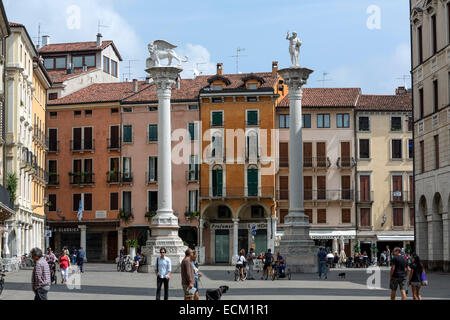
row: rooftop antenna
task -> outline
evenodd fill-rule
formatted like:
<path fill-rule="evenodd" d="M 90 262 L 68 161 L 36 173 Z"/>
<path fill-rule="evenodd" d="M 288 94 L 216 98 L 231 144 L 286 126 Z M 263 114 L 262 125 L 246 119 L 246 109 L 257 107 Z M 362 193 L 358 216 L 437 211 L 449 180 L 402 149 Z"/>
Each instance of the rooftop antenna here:
<path fill-rule="evenodd" d="M 98 34 L 101 34 L 101 28 L 108 28 L 111 26 L 103 25 L 102 25 L 100 20 L 98 20 Z"/>
<path fill-rule="evenodd" d="M 329 79 L 325 78 L 331 73 L 323 72 L 322 76 L 322 80 L 318 80 L 319 82 L 323 82 L 322 83 L 323 88 L 325 88 L 325 82 L 333 81 L 331 80 L 333 79 Z"/>
<path fill-rule="evenodd" d="M 407 79 L 411 78 L 411 76 L 406 74 L 405 75 L 401 75 L 403 76 L 399 78 L 395 78 L 398 80 L 403 80 L 405 89 L 408 90 L 407 81 Z"/>
<path fill-rule="evenodd" d="M 37 43 L 36 48 L 39 49 L 40 49 L 41 45 L 42 37 L 41 38 L 42 32 L 41 27 L 41 23 L 39 23 L 38 26 L 38 33 L 37 37 L 33 37 L 33 39 L 37 39 Z"/>
<path fill-rule="evenodd" d="M 202 65 L 208 64 L 205 62 L 198 62 L 197 61 L 196 66 L 194 69 L 190 69 L 189 71 L 193 71 L 194 78 L 195 78 L 200 75 L 204 73 L 202 72 L 204 71 L 200 70 L 199 66 Z"/>
<path fill-rule="evenodd" d="M 246 57 L 246 55 L 241 55 L 241 52 L 245 51 L 247 49 L 243 48 L 238 47 L 236 51 L 236 55 L 232 56 L 229 57 L 236 58 L 236 74 L 240 73 L 239 72 L 239 58 L 242 57 Z"/>
<path fill-rule="evenodd" d="M 140 60 L 136 60 L 130 59 L 124 61 L 128 62 L 128 66 L 127 66 L 124 68 L 128 70 L 128 72 L 123 74 L 124 78 L 124 81 L 128 81 L 128 79 L 131 79 L 132 75 L 131 68 L 132 70 L 132 65 L 131 67 L 132 62 L 137 62 Z M 125 78 L 126 75 L 128 75 L 128 78 Z"/>

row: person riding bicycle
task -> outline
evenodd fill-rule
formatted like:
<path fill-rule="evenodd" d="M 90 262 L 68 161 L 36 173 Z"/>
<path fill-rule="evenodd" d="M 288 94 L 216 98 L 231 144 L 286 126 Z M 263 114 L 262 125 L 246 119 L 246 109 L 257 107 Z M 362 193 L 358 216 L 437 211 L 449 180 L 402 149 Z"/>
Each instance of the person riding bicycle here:
<path fill-rule="evenodd" d="M 271 252 L 271 250 L 269 247 L 268 252 L 265 253 L 264 259 L 264 263 L 263 272 L 261 278 L 262 279 L 264 279 L 264 276 L 267 271 L 268 273 L 268 269 L 271 265 L 272 266 L 274 260 L 273 256 Z"/>
<path fill-rule="evenodd" d="M 284 259 L 283 258 L 280 254 L 278 251 L 276 261 L 275 263 L 277 268 L 280 275 L 284 275 L 285 271 L 286 268 Z"/>
<path fill-rule="evenodd" d="M 241 280 L 244 281 L 245 277 L 244 276 L 244 270 L 246 261 L 245 256 L 245 251 L 246 250 L 242 249 L 239 256 L 236 264 L 236 268 L 238 268 L 241 276 Z"/>

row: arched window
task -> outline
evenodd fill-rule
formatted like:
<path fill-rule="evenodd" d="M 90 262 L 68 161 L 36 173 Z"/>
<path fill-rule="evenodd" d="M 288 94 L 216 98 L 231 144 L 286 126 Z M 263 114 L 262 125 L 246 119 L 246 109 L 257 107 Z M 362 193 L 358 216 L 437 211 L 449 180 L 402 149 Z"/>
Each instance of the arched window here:
<path fill-rule="evenodd" d="M 257 166 L 253 165 L 249 165 L 247 169 L 247 195 L 250 197 L 254 196 L 258 196 L 258 185 L 259 187 L 258 180 L 258 170 Z"/>
<path fill-rule="evenodd" d="M 247 137 L 246 141 L 247 147 L 246 154 L 249 161 L 253 160 L 253 161 L 258 159 L 259 155 L 258 140 L 258 133 L 254 130 L 252 130 L 247 133 Z"/>

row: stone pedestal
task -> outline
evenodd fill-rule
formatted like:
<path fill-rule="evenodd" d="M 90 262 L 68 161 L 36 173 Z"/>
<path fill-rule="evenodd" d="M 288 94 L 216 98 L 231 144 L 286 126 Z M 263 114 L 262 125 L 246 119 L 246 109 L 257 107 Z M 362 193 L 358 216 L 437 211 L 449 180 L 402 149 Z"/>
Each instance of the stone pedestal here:
<path fill-rule="evenodd" d="M 151 75 L 157 90 L 159 104 L 158 109 L 158 208 L 156 216 L 152 220 L 151 237 L 147 242 L 146 246 L 142 248 L 143 253 L 147 255 L 147 266 L 143 272 L 154 272 L 150 269 L 155 269 L 156 258 L 160 256 L 160 248 L 164 247 L 167 253 L 166 256 L 171 259 L 172 267 L 172 272 L 180 272 L 180 267 L 182 259 L 184 259 L 186 247 L 181 239 L 178 235 L 179 226 L 177 217 L 173 214 L 172 203 L 172 180 L 171 139 L 171 92 L 177 78 L 182 70 L 181 68 L 168 66 L 166 67 L 151 67 L 145 71 Z"/>
<path fill-rule="evenodd" d="M 302 86 L 305 85 L 309 76 L 314 71 L 309 69 L 298 67 L 290 67 L 290 68 L 279 70 L 278 73 L 284 80 L 289 89 L 290 107 L 290 117 L 289 170 L 289 196 L 290 206 L 289 213 L 285 218 L 285 224 L 284 233 L 280 240 L 279 246 L 274 250 L 280 253 L 286 260 L 287 267 L 293 272 L 314 273 L 317 271 L 317 249 L 309 234 L 310 225 L 308 216 L 304 215 L 303 159 L 302 118 Z"/>

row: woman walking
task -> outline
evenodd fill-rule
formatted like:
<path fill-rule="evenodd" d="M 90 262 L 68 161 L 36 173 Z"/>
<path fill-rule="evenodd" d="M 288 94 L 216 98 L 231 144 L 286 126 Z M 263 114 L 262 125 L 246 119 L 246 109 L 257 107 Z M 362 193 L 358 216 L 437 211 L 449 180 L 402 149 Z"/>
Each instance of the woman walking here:
<path fill-rule="evenodd" d="M 68 280 L 68 269 L 70 265 L 70 260 L 65 250 L 63 250 L 59 259 L 61 273 L 62 279 L 62 284 L 66 284 Z"/>
<path fill-rule="evenodd" d="M 412 256 L 412 263 L 410 267 L 412 271 L 410 274 L 410 277 L 408 283 L 412 288 L 413 300 L 422 300 L 422 298 L 419 292 L 422 285 L 422 273 L 425 274 L 425 271 L 423 266 L 418 255 L 414 254 Z"/>
<path fill-rule="evenodd" d="M 199 279 L 202 275 L 199 271 L 199 265 L 197 259 L 198 259 L 197 254 L 194 250 L 193 259 L 191 262 L 194 272 L 194 287 L 196 290 L 195 294 L 194 295 L 194 300 L 199 300 L 199 290 L 198 283 Z"/>

